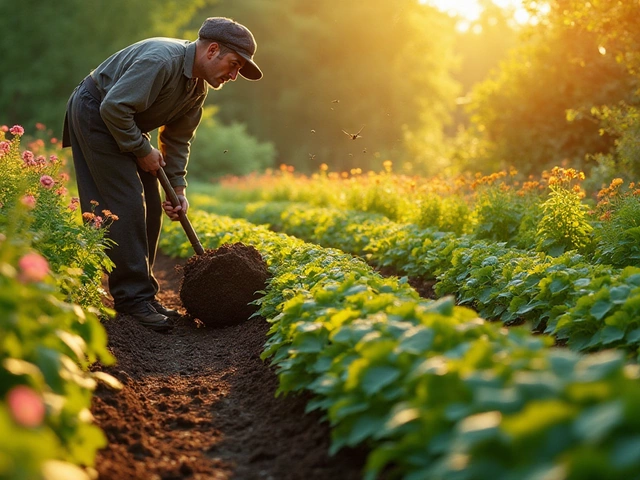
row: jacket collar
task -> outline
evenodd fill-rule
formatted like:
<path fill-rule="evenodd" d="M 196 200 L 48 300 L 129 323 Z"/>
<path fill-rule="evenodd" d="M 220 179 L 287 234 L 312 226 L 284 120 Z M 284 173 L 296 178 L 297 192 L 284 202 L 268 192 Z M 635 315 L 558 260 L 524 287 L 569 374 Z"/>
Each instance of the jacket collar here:
<path fill-rule="evenodd" d="M 192 42 L 187 45 L 185 52 L 183 73 L 186 77 L 190 79 L 193 77 L 193 69 L 195 60 L 196 48 L 196 42 Z"/>

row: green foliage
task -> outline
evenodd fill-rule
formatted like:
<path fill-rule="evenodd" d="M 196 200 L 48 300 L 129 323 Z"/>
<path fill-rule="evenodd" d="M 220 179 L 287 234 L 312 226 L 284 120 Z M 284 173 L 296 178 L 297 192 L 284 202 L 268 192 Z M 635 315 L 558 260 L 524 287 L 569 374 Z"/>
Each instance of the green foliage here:
<path fill-rule="evenodd" d="M 243 222 L 210 215 L 198 215 L 193 219 L 197 230 L 205 232 L 206 248 L 216 248 L 223 243 L 249 240 L 264 255 L 272 275 L 265 297 L 259 300 L 261 314 L 272 324 L 262 358 L 271 360 L 280 380 L 279 393 L 307 390 L 314 395 L 306 409 L 325 411 L 332 428 L 332 450 L 365 444 L 369 450 L 365 479 L 384 477 L 413 479 L 424 478 L 531 478 L 560 470 L 569 478 L 581 478 L 585 473 L 584 461 L 603 478 L 632 478 L 640 473 L 640 461 L 635 453 L 640 426 L 636 416 L 640 373 L 635 366 L 625 365 L 623 355 L 611 351 L 585 357 L 567 350 L 549 349 L 550 339 L 533 337 L 521 328 L 504 329 L 478 318 L 473 311 L 455 305 L 450 297 L 434 302 L 420 300 L 401 278 L 381 278 L 361 261 L 332 249 L 325 249 Z M 161 246 L 170 253 L 190 256 L 188 242 L 178 225 L 166 225 Z"/>
<path fill-rule="evenodd" d="M 640 339 L 640 268 L 627 267 L 618 275 L 595 277 L 583 282 L 583 288 L 591 293 L 588 295 L 582 295 L 570 309 L 550 326 L 560 339 L 566 340 L 575 349 L 587 351 L 618 346 L 637 352 Z"/>
<path fill-rule="evenodd" d="M 377 169 L 387 157 L 402 163 L 408 161 L 423 169 L 434 168 L 442 162 L 442 126 L 448 119 L 450 107 L 458 89 L 452 79 L 454 30 L 452 20 L 445 14 L 432 7 L 413 0 L 401 0 L 391 3 L 385 0 L 328 2 L 309 2 L 305 0 L 284 0 L 276 2 L 250 0 L 241 2 L 221 1 L 217 7 L 205 9 L 206 14 L 231 16 L 250 28 L 258 41 L 256 60 L 266 72 L 261 82 L 237 82 L 224 88 L 215 98 L 221 108 L 221 120 L 227 124 L 239 118 L 248 123 L 248 130 L 257 136 L 274 142 L 281 161 L 293 165 L 300 171 L 308 173 L 324 162 L 339 171 L 355 168 Z M 417 155 L 404 153 L 405 131 L 412 132 Z M 352 140 L 340 131 L 357 132 L 363 124 L 362 139 Z"/>
<path fill-rule="evenodd" d="M 4 140 L 4 134 L 0 132 L 0 140 L 8 143 L 9 149 L 0 159 L 4 173 L 0 179 L 0 232 L 10 236 L 16 235 L 28 237 L 35 248 L 47 258 L 53 270 L 59 274 L 57 278 L 59 289 L 68 296 L 71 302 L 98 309 L 108 314 L 102 302 L 103 293 L 102 280 L 104 271 L 112 269 L 112 263 L 105 253 L 111 242 L 105 238 L 105 230 L 92 222 L 82 223 L 77 215 L 78 199 L 69 200 L 66 187 L 67 174 L 60 172 L 61 162 L 55 154 L 48 156 L 27 150 L 20 151 L 22 137 L 16 136 L 10 141 Z M 113 217 L 99 212 L 103 218 L 102 227 L 108 227 Z"/>
<path fill-rule="evenodd" d="M 255 171 L 260 171 L 273 166 L 275 159 L 275 149 L 271 143 L 260 143 L 256 138 L 249 135 L 246 130 L 246 126 L 237 123 L 227 126 L 218 124 L 211 116 L 206 116 L 198 127 L 196 138 L 192 142 L 189 164 L 189 177 L 204 180 L 214 179 L 227 175 L 245 175 Z"/>
<path fill-rule="evenodd" d="M 517 200 L 518 198 L 512 190 L 506 189 L 501 185 L 491 185 L 478 192 L 474 208 L 474 213 L 476 222 L 473 233 L 478 239 L 489 239 L 504 242 L 511 240 L 519 229 L 524 209 L 522 204 Z"/>
<path fill-rule="evenodd" d="M 559 255 L 567 251 L 585 249 L 592 241 L 593 226 L 589 223 L 588 214 L 588 207 L 582 203 L 582 193 L 577 185 L 571 188 L 570 182 L 578 173 L 571 170 L 556 169 L 553 170 L 558 176 L 551 177 L 549 187 L 550 191 L 548 199 L 542 205 L 543 216 L 538 224 L 537 235 L 539 249 L 553 255 Z"/>
<path fill-rule="evenodd" d="M 470 233 L 473 227 L 472 218 L 472 212 L 470 207 L 466 200 L 459 196 L 453 196 L 445 197 L 435 194 L 425 194 L 420 199 L 418 206 L 418 213 L 415 223 L 422 228 L 433 228 L 440 231 L 447 232 L 452 232 L 460 235 L 464 233 Z"/>
<path fill-rule="evenodd" d="M 41 478 L 43 469 L 54 459 L 78 465 L 92 466 L 97 450 L 107 443 L 100 429 L 93 424 L 89 411 L 92 393 L 99 379 L 117 387 L 117 382 L 106 374 L 87 372 L 88 365 L 98 360 L 107 365 L 113 363 L 113 358 L 106 348 L 106 334 L 96 315 L 64 301 L 64 296 L 57 292 L 55 275 L 38 279 L 25 261 L 29 259 L 19 238 L 8 237 L 0 243 L 0 457 L 0 478 Z M 22 393 L 19 399 L 13 398 L 18 392 Z"/>
<path fill-rule="evenodd" d="M 4 13 L 0 19 L 0 31 L 5 32 L 0 38 L 0 72 L 0 125 L 20 123 L 31 128 L 37 122 L 42 122 L 59 132 L 56 136 L 60 138 L 66 103 L 75 86 L 94 68 L 110 55 L 132 43 L 148 36 L 176 36 L 192 17 L 197 8 L 205 7 L 212 0 L 192 0 L 188 2 L 177 2 L 173 0 L 141 0 L 134 2 L 123 0 L 102 1 L 60 0 L 53 3 L 36 0 L 24 0 L 18 8 L 13 8 L 8 1 L 2 0 L 0 6 Z"/>
<path fill-rule="evenodd" d="M 630 195 L 618 196 L 608 204 L 608 208 L 596 230 L 597 242 L 594 256 L 600 263 L 608 263 L 620 267 L 632 265 L 640 265 L 640 195 Z"/>
<path fill-rule="evenodd" d="M 550 168 L 563 162 L 576 168 L 586 168 L 585 154 L 608 153 L 613 148 L 614 137 L 602 135 L 597 121 L 590 114 L 567 122 L 567 111 L 571 109 L 587 112 L 594 106 L 611 105 L 624 101 L 631 103 L 634 96 L 635 78 L 610 55 L 602 55 L 599 51 L 598 36 L 579 22 L 565 22 L 564 12 L 568 12 L 567 1 L 550 1 L 551 9 L 535 27 L 530 27 L 528 34 L 505 62 L 487 79 L 474 89 L 469 107 L 472 123 L 472 132 L 481 138 L 480 143 L 488 142 L 487 148 L 478 151 L 479 157 L 468 159 L 463 168 L 497 169 L 509 164 L 526 174 Z"/>
<path fill-rule="evenodd" d="M 94 425 L 89 411 L 92 393 L 99 380 L 117 388 L 120 384 L 108 374 L 88 371 L 90 365 L 98 361 L 106 366 L 115 360 L 107 349 L 106 333 L 99 320 L 96 302 L 100 302 L 102 268 L 111 264 L 106 260 L 104 232 L 93 225 L 81 225 L 73 214 L 76 202 L 67 202 L 64 176 L 59 174 L 59 160 L 54 156 L 35 155 L 31 150 L 19 151 L 22 127 L 13 127 L 13 139 L 7 141 L 0 131 L 0 164 L 5 174 L 0 177 L 0 478 L 90 478 L 84 468 L 92 467 L 97 451 L 107 443 L 100 429 Z M 82 301 L 83 307 L 73 301 Z M 101 306 L 103 314 L 109 311 Z"/>

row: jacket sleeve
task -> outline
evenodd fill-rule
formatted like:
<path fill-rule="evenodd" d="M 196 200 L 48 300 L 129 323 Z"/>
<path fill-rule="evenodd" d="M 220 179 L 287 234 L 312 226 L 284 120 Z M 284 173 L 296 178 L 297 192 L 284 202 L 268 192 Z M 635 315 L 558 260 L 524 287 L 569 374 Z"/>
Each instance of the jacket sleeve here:
<path fill-rule="evenodd" d="M 202 117 L 203 111 L 203 105 L 206 95 L 203 95 L 190 110 L 183 115 L 171 122 L 159 128 L 158 135 L 158 140 L 159 148 L 162 153 L 166 163 L 165 171 L 172 186 L 186 186 L 186 171 L 190 150 L 191 143 L 195 135 L 195 131 Z"/>
<path fill-rule="evenodd" d="M 129 67 L 126 71 L 111 88 L 101 103 L 100 110 L 101 116 L 122 152 L 131 152 L 137 157 L 142 157 L 150 153 L 152 149 L 148 136 L 144 136 L 134 120 L 134 115 L 138 112 L 146 110 L 157 98 L 164 84 L 168 80 L 169 72 L 165 63 L 160 58 L 147 57 L 139 60 Z"/>

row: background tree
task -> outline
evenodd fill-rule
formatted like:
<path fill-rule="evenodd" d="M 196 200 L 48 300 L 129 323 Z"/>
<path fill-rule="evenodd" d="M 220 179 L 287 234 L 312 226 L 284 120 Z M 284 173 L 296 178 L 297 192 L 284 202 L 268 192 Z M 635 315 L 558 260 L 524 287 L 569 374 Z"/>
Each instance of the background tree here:
<path fill-rule="evenodd" d="M 304 170 L 314 169 L 323 162 L 333 169 L 348 169 L 354 167 L 379 168 L 385 159 L 416 161 L 415 156 L 405 154 L 405 141 L 410 131 L 413 143 L 422 145 L 420 162 L 425 171 L 442 158 L 440 147 L 443 125 L 447 120 L 457 92 L 450 73 L 453 64 L 452 45 L 454 33 L 451 20 L 441 12 L 412 0 L 387 1 L 331 0 L 316 2 L 301 0 L 249 0 L 241 2 L 221 1 L 215 8 L 206 10 L 206 15 L 224 15 L 233 17 L 250 28 L 258 40 L 257 60 L 266 75 L 259 83 L 240 82 L 215 94 L 222 120 L 226 122 L 239 118 L 246 119 L 249 130 L 260 138 L 273 141 L 280 155 L 278 160 Z M 341 131 L 356 132 L 363 126 L 362 137 L 353 141 Z"/>
<path fill-rule="evenodd" d="M 573 0 L 558 2 L 558 9 L 562 8 L 560 17 L 565 25 L 579 25 L 596 36 L 601 53 L 614 59 L 627 70 L 634 78 L 632 98 L 610 105 L 603 105 L 588 111 L 574 111 L 575 117 L 593 116 L 600 120 L 603 131 L 615 137 L 615 150 L 607 155 L 595 155 L 594 160 L 598 163 L 601 180 L 606 185 L 616 176 L 624 175 L 630 180 L 637 180 L 640 176 L 640 111 L 638 107 L 640 90 L 638 84 L 640 80 L 640 3 L 603 0 L 596 2 L 580 2 Z"/>
<path fill-rule="evenodd" d="M 482 148 L 468 148 L 469 143 L 463 143 L 464 148 L 476 154 L 471 156 L 458 155 L 466 165 L 477 165 L 489 171 L 511 165 L 526 173 L 538 172 L 558 164 L 583 169 L 592 168 L 594 155 L 609 152 L 614 145 L 615 137 L 609 134 L 602 135 L 602 126 L 594 115 L 577 115 L 573 112 L 591 112 L 595 106 L 634 102 L 634 78 L 612 55 L 604 55 L 596 34 L 583 23 L 565 22 L 570 1 L 552 1 L 547 3 L 547 11 L 538 9 L 539 23 L 529 28 L 520 45 L 492 76 L 474 89 L 472 102 L 469 110 L 472 116 L 471 137 L 476 144 L 481 143 Z M 539 8 L 541 2 L 530 2 Z"/>
<path fill-rule="evenodd" d="M 188 2 L 173 0 L 59 0 L 55 2 L 45 2 L 38 0 L 23 0 L 17 7 L 7 0 L 0 0 L 0 32 L 0 73 L 0 124 L 22 123 L 30 130 L 36 122 L 45 123 L 58 137 L 61 133 L 63 117 L 67 99 L 79 81 L 108 56 L 129 44 L 149 36 L 158 35 L 171 36 L 177 34 L 191 19 L 195 10 L 213 2 L 209 0 L 192 0 Z"/>

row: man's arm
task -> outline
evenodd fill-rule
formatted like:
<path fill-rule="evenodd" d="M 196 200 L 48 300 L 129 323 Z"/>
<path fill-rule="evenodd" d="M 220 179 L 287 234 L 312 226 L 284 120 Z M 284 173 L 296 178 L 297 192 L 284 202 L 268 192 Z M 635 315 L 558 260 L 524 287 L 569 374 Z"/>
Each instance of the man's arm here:
<path fill-rule="evenodd" d="M 100 108 L 101 116 L 122 152 L 132 152 L 139 160 L 151 154 L 153 149 L 148 139 L 141 131 L 135 122 L 134 115 L 149 108 L 158 96 L 169 74 L 167 67 L 159 58 L 152 57 L 140 59 L 130 66 L 112 87 L 102 101 Z"/>

